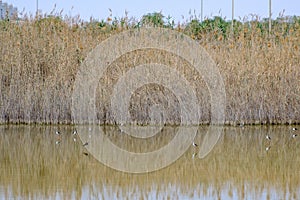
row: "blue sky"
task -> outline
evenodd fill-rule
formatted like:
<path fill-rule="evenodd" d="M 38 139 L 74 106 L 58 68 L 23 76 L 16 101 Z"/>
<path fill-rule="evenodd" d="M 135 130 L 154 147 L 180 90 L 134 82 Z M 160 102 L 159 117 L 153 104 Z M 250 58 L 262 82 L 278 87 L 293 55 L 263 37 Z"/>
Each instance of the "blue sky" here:
<path fill-rule="evenodd" d="M 189 18 L 189 11 L 195 12 L 199 17 L 201 12 L 201 0 L 141 0 L 108 0 L 104 1 L 88 0 L 60 0 L 62 1 L 54 0 L 38 0 L 39 8 L 45 13 L 49 13 L 53 8 L 56 3 L 56 11 L 64 10 L 63 14 L 75 16 L 78 13 L 83 19 L 87 20 L 92 16 L 96 19 L 105 19 L 110 15 L 109 8 L 111 9 L 114 17 L 123 17 L 126 9 L 130 17 L 134 17 L 138 19 L 144 14 L 163 11 L 161 12 L 166 16 L 171 15 L 175 21 L 175 22 L 182 21 L 182 15 L 185 19 Z M 250 14 L 256 14 L 263 18 L 264 17 L 268 17 L 268 6 L 269 0 L 235 0 L 235 18 L 244 17 Z M 221 14 L 224 18 L 231 19 L 231 0 L 203 0 L 203 17 L 209 17 Z M 296 15 L 300 16 L 300 0 L 272 0 L 272 18 L 276 17 L 285 9 L 285 15 Z M 37 0 L 1 0 L 18 7 L 19 11 L 23 10 L 23 8 L 30 13 L 35 13 Z"/>

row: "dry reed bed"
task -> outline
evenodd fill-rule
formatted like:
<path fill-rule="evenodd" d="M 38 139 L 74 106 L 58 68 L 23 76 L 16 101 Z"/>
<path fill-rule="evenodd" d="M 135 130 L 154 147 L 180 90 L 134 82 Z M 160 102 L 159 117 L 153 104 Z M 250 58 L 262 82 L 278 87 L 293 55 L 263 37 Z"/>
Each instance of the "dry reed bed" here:
<path fill-rule="evenodd" d="M 0 172 L 1 178 L 0 183 L 4 189 L 9 188 L 14 196 L 29 197 L 32 193 L 51 198 L 57 192 L 61 192 L 68 198 L 75 192 L 75 196 L 80 197 L 83 188 L 90 188 L 91 192 L 104 194 L 108 188 L 117 195 L 126 196 L 131 193 L 140 194 L 147 194 L 153 190 L 164 195 L 167 188 L 171 186 L 175 188 L 174 193 L 178 194 L 193 195 L 196 187 L 196 195 L 208 194 L 212 190 L 218 194 L 225 190 L 237 190 L 239 198 L 243 198 L 246 192 L 252 192 L 258 195 L 265 193 L 271 195 L 274 189 L 285 196 L 287 192 L 295 196 L 299 195 L 300 177 L 298 166 L 300 162 L 299 153 L 299 140 L 291 138 L 290 127 L 282 126 L 277 127 L 255 126 L 242 128 L 238 127 L 226 127 L 222 136 L 214 148 L 205 159 L 192 158 L 192 154 L 196 151 L 193 147 L 173 164 L 161 170 L 145 174 L 127 174 L 109 168 L 101 164 L 92 157 L 83 155 L 84 150 L 81 144 L 73 142 L 71 133 L 74 127 L 68 126 L 1 126 L 0 143 Z M 55 130 L 59 130 L 63 133 L 61 144 L 55 146 L 56 135 L 54 134 Z M 137 143 L 129 140 L 120 139 L 120 136 L 116 136 L 114 141 L 121 141 L 130 146 Z M 272 137 L 271 148 L 267 153 L 264 148 L 270 144 L 265 138 L 266 133 Z M 200 127 L 199 138 L 206 133 L 207 127 Z M 114 128 L 108 127 L 106 135 L 114 135 Z"/>
<path fill-rule="evenodd" d="M 0 92 L 0 123 L 72 123 L 71 108 L 71 98 L 77 70 L 88 53 L 98 44 L 109 36 L 130 28 L 130 26 L 120 27 L 113 30 L 98 27 L 93 23 L 88 24 L 76 23 L 71 26 L 65 21 L 56 18 L 28 19 L 21 23 L 1 22 L 0 37 Z M 226 90 L 226 124 L 233 124 L 243 123 L 248 124 L 271 124 L 300 123 L 300 29 L 298 25 L 285 32 L 285 23 L 275 26 L 270 36 L 261 33 L 259 29 L 243 26 L 232 36 L 225 37 L 219 30 L 213 30 L 202 34 L 199 41 L 216 62 L 224 79 Z M 104 77 L 99 80 L 99 89 L 97 95 L 97 114 L 99 123 L 115 124 L 110 107 L 110 97 L 113 87 L 119 76 L 135 64 L 155 62 L 167 64 L 181 72 L 195 90 L 201 109 L 200 123 L 210 123 L 210 98 L 208 89 L 200 74 L 196 73 L 192 66 L 185 61 L 170 53 L 152 49 L 144 52 L 135 51 L 121 57 L 111 64 Z M 180 123 L 180 116 L 178 100 L 170 91 L 157 85 L 143 87 L 132 96 L 131 114 L 134 121 L 143 124 L 148 123 L 147 110 L 150 104 L 160 103 L 167 107 L 167 123 L 174 124 Z M 146 103 L 140 101 L 152 94 L 156 95 L 152 101 Z M 177 30 L 184 31 L 180 25 Z M 253 22 L 252 27 L 259 22 Z M 113 53 L 113 49 L 108 53 Z"/>

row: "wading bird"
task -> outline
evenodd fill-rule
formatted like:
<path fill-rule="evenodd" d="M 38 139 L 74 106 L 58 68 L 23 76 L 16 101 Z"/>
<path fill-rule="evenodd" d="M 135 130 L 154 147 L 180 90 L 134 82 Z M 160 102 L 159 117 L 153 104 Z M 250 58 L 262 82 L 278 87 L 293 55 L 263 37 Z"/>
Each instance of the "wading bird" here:
<path fill-rule="evenodd" d="M 55 133 L 56 135 L 60 135 L 62 134 L 58 131 L 56 131 Z"/>
<path fill-rule="evenodd" d="M 197 145 L 194 141 L 193 144 L 193 146 L 196 147 L 198 147 L 198 143 Z"/>
<path fill-rule="evenodd" d="M 88 144 L 88 143 L 87 141 L 84 145 L 83 143 L 83 146 L 87 146 Z"/>

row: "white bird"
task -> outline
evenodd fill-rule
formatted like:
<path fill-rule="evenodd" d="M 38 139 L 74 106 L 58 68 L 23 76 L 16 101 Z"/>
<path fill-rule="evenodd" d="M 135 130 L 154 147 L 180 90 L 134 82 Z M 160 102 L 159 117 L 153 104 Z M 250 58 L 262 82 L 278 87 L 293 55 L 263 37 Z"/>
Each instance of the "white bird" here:
<path fill-rule="evenodd" d="M 296 134 L 293 134 L 292 137 L 295 138 L 299 135 Z"/>
<path fill-rule="evenodd" d="M 60 141 L 59 140 L 55 142 L 56 145 L 60 144 Z"/>
<path fill-rule="evenodd" d="M 271 139 L 272 138 L 268 135 L 266 135 L 266 139 L 270 141 Z"/>
<path fill-rule="evenodd" d="M 73 135 L 76 135 L 77 134 L 77 130 L 74 130 Z"/>
<path fill-rule="evenodd" d="M 265 150 L 268 151 L 270 150 L 271 146 L 268 146 L 268 148 L 267 146 Z"/>
<path fill-rule="evenodd" d="M 88 143 L 87 141 L 84 145 L 83 143 L 83 146 L 87 146 L 88 144 Z"/>
<path fill-rule="evenodd" d="M 58 131 L 56 131 L 55 133 L 56 135 L 60 135 L 62 134 Z"/>
<path fill-rule="evenodd" d="M 292 130 L 294 131 L 299 130 L 295 127 L 293 127 Z"/>
<path fill-rule="evenodd" d="M 196 147 L 198 147 L 198 143 L 197 145 L 194 141 L 193 144 L 193 146 Z"/>

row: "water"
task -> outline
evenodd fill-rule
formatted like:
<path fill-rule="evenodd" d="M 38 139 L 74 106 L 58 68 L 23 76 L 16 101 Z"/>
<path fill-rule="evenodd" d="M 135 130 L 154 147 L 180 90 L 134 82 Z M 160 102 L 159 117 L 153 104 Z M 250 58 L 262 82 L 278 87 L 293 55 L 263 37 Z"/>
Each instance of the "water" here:
<path fill-rule="evenodd" d="M 290 126 L 269 126 L 224 127 L 223 133 L 213 138 L 214 142 L 207 138 L 207 131 L 209 127 L 205 126 L 197 127 L 198 133 L 194 140 L 198 147 L 193 147 L 192 142 L 186 152 L 170 165 L 159 170 L 148 173 L 127 173 L 110 168 L 98 161 L 87 148 L 92 144 L 94 135 L 88 134 L 90 144 L 86 146 L 81 145 L 86 142 L 84 137 L 72 134 L 75 128 L 74 126 L 25 126 L 1 125 L 0 132 L 0 199 L 117 199 L 300 199 L 300 139 L 298 127 L 298 137 L 292 137 L 297 131 L 292 131 Z M 128 151 L 145 152 L 144 146 L 152 151 L 163 147 L 176 136 L 177 127 L 166 127 L 161 134 L 144 139 L 133 139 L 120 131 L 118 127 L 111 126 L 103 128 L 105 136 L 113 143 Z M 203 158 L 199 158 L 199 151 L 204 145 L 212 147 Z M 76 127 L 78 132 L 84 129 L 91 131 L 91 127 Z M 271 141 L 266 139 L 266 135 L 271 136 Z M 60 131 L 62 135 L 56 135 L 55 131 Z M 108 153 L 107 157 L 112 156 Z"/>

